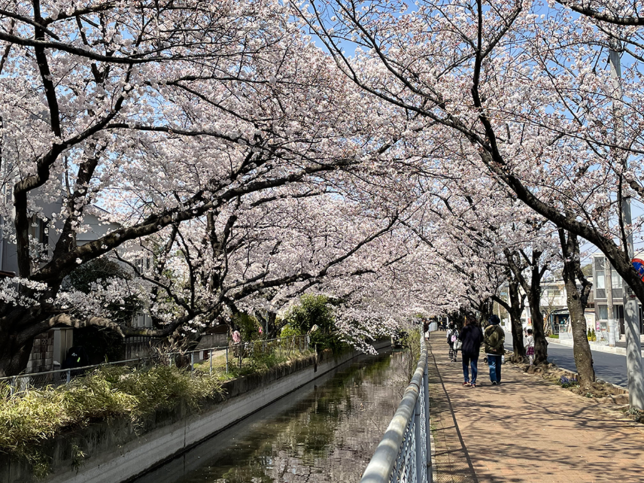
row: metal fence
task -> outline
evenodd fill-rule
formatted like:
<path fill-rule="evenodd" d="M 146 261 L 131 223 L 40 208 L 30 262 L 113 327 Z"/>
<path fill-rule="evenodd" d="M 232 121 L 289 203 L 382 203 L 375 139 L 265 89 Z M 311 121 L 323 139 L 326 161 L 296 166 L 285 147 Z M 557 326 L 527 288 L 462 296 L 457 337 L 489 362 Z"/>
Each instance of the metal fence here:
<path fill-rule="evenodd" d="M 126 366 L 133 369 L 141 369 L 158 365 L 165 365 L 181 367 L 192 372 L 208 373 L 212 375 L 216 373 L 229 372 L 235 367 L 241 368 L 244 361 L 275 353 L 289 357 L 297 353 L 302 353 L 309 350 L 309 336 L 304 335 L 292 337 L 244 342 L 236 344 L 177 352 L 163 352 L 159 350 L 157 354 L 142 358 L 138 358 L 73 368 L 24 374 L 0 378 L 0 386 L 4 385 L 8 386 L 10 395 L 14 396 L 35 389 L 47 387 L 55 387 L 68 384 L 74 379 L 88 375 L 100 368 Z"/>
<path fill-rule="evenodd" d="M 406 389 L 396 412 L 363 475 L 360 483 L 407 483 L 411 482 L 422 483 L 432 483 L 428 380 L 427 363 L 427 350 L 423 334 L 421 334 L 421 355 L 415 371 L 410 383 Z"/>

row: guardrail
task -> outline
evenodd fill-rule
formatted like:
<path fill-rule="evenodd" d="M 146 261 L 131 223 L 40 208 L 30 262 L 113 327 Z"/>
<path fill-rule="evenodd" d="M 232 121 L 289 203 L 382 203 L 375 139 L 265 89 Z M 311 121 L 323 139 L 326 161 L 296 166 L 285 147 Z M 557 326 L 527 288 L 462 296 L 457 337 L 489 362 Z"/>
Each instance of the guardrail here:
<path fill-rule="evenodd" d="M 421 334 L 421 355 L 415 371 L 410 383 L 406 389 L 396 412 L 363 475 L 360 483 L 431 483 L 432 479 L 429 411 L 429 401 L 427 359 L 427 350 L 423 334 Z"/>
<path fill-rule="evenodd" d="M 99 368 L 105 367 L 126 366 L 134 368 L 142 368 L 157 365 L 176 365 L 192 372 L 197 370 L 203 373 L 229 372 L 233 363 L 241 368 L 243 360 L 258 354 L 267 354 L 279 351 L 289 356 L 296 352 L 304 352 L 309 350 L 309 336 L 303 335 L 286 338 L 253 340 L 253 341 L 188 351 L 161 353 L 145 357 L 85 366 L 41 372 L 20 374 L 19 375 L 0 378 L 0 385 L 7 384 L 11 396 L 34 389 L 50 386 L 55 387 L 68 384 L 75 378 L 84 376 Z M 213 364 L 213 360 L 218 357 L 222 357 L 221 363 Z M 223 360 L 225 356 L 225 366 Z"/>

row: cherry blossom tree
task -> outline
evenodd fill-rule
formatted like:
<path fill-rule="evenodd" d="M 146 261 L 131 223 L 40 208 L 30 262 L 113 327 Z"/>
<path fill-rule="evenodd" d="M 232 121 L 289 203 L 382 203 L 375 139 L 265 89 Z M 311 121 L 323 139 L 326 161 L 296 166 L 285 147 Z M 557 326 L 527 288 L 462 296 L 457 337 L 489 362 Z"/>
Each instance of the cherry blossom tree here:
<path fill-rule="evenodd" d="M 251 203 L 281 187 L 309 182 L 313 185 L 341 170 L 348 171 L 366 162 L 375 163 L 396 139 L 380 127 L 384 120 L 353 86 L 346 83 L 326 56 L 290 20 L 290 13 L 279 1 L 265 0 L 206 2 L 199 0 L 154 2 L 37 0 L 5 3 L 0 10 L 0 78 L 2 133 L 1 171 L 3 236 L 16 244 L 18 267 L 16 277 L 2 281 L 0 312 L 0 375 L 17 373 L 26 365 L 34 337 L 56 324 L 93 324 L 113 327 L 108 318 L 96 316 L 73 322 L 69 312 L 87 300 L 78 293 L 60 292 L 62 282 L 76 267 L 159 233 L 169 235 L 183 223 L 196 224 L 227 211 L 232 203 Z M 78 234 L 88 230 L 87 215 L 93 205 L 105 210 L 100 221 L 118 227 L 83 245 L 77 243 Z M 54 247 L 50 248 L 35 237 L 31 224 L 47 224 Z M 104 297 L 119 298 L 117 287 L 102 288 Z"/>
<path fill-rule="evenodd" d="M 451 154 L 437 160 L 446 176 L 453 169 L 472 169 L 472 176 L 479 176 L 483 166 L 486 176 L 507 187 L 524 204 L 555 225 L 598 246 L 641 301 L 644 300 L 644 283 L 631 265 L 627 244 L 628 234 L 640 227 L 639 219 L 629 227 L 622 218 L 621 203 L 626 197 L 640 198 L 641 113 L 640 34 L 638 6 L 610 2 L 561 2 L 583 15 L 576 15 L 562 5 L 545 5 L 539 2 L 422 1 L 412 10 L 401 2 L 325 1 L 312 1 L 309 8 L 292 1 L 292 6 L 314 34 L 318 35 L 347 77 L 375 99 L 407 111 L 414 120 L 417 146 L 425 142 L 424 151 L 441 149 Z M 614 40 L 631 59 L 619 81 L 604 65 L 609 48 L 614 48 Z M 356 48 L 355 55 L 348 55 L 350 42 Z"/>
<path fill-rule="evenodd" d="M 159 301 L 150 307 L 158 328 L 138 330 L 141 334 L 163 336 L 179 331 L 195 331 L 216 319 L 228 320 L 241 311 L 252 313 L 276 313 L 297 296 L 305 291 L 322 290 L 334 299 L 342 299 L 363 282 L 361 277 L 378 272 L 383 265 L 393 265 L 400 256 L 398 247 L 383 241 L 396 223 L 399 215 L 375 216 L 373 212 L 365 214 L 361 206 L 341 197 L 335 191 L 327 194 L 304 184 L 299 194 L 291 187 L 236 200 L 218 214 L 210 212 L 204 217 L 193 220 L 138 242 L 155 262 L 147 269 L 141 269 L 137 261 L 142 251 L 131 250 L 128 257 L 119 257 L 131 266 L 148 291 L 142 298 Z M 170 297 L 173 307 L 169 311 L 166 301 Z M 168 318 L 167 313 L 182 314 Z"/>
<path fill-rule="evenodd" d="M 571 6 L 607 14 L 575 17 L 565 8 L 520 2 L 503 2 L 490 9 L 482 2 L 420 2 L 416 11 L 407 11 L 400 2 L 317 1 L 309 9 L 299 8 L 300 15 L 325 43 L 346 75 L 370 94 L 401 109 L 407 109 L 431 125 L 432 142 L 453 144 L 454 159 L 465 157 L 486 167 L 490 176 L 510 188 L 521 201 L 554 224 L 597 245 L 640 299 L 644 301 L 644 284 L 631 265 L 624 241 L 628 232 L 640 225 L 625 227 L 618 208 L 623 197 L 639 197 L 640 164 L 631 157 L 639 154 L 642 94 L 638 62 L 633 61 L 617 84 L 600 62 L 605 62 L 608 45 L 607 31 L 623 43 L 634 61 L 641 57 L 637 13 L 625 4 L 565 2 Z M 359 47 L 354 58 L 344 54 L 347 41 Z M 619 113 L 623 121 L 615 122 L 615 108 Z M 611 18 L 617 11 L 623 20 Z M 540 15 L 550 7 L 547 18 Z M 612 213 L 607 224 L 606 212 Z"/>

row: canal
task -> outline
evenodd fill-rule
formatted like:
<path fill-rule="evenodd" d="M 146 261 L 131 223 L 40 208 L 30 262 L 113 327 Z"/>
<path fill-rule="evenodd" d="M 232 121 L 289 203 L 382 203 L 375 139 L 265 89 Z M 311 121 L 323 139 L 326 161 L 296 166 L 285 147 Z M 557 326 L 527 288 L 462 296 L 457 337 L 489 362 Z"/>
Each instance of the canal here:
<path fill-rule="evenodd" d="M 135 480 L 136 483 L 212 483 L 323 482 L 358 482 L 395 411 L 409 380 L 411 364 L 409 352 L 391 352 L 377 356 L 362 356 L 288 395 L 230 428 L 214 436 L 177 458 Z"/>

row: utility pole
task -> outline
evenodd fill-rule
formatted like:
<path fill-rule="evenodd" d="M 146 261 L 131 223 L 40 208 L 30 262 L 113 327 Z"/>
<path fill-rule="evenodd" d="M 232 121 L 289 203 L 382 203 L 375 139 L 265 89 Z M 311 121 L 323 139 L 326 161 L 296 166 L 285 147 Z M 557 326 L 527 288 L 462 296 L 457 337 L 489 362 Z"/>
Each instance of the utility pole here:
<path fill-rule="evenodd" d="M 608 330 L 608 343 L 610 347 L 615 347 L 616 343 L 616 328 L 617 322 L 614 317 L 614 311 L 612 287 L 612 266 L 605 256 L 603 260 L 605 287 L 607 298 L 607 308 Z M 607 221 L 609 224 L 610 218 L 609 216 Z"/>
<path fill-rule="evenodd" d="M 644 409 L 644 367 L 642 362 L 639 323 L 638 305 L 636 297 L 628 284 L 623 284 L 623 299 L 626 340 L 627 383 L 629 391 L 629 405 L 635 409 Z M 613 103 L 613 109 L 615 120 L 615 144 L 619 146 L 623 124 L 623 117 L 621 82 L 621 62 L 618 41 L 610 37 L 609 55 L 611 74 L 615 87 L 615 99 Z M 626 245 L 624 248 L 630 260 L 634 255 L 632 230 L 630 226 L 632 222 L 631 215 L 630 198 L 622 196 L 621 214 L 626 234 Z M 627 157 L 624 153 L 623 168 L 627 167 Z M 615 148 L 613 157 L 618 160 L 619 152 Z"/>

